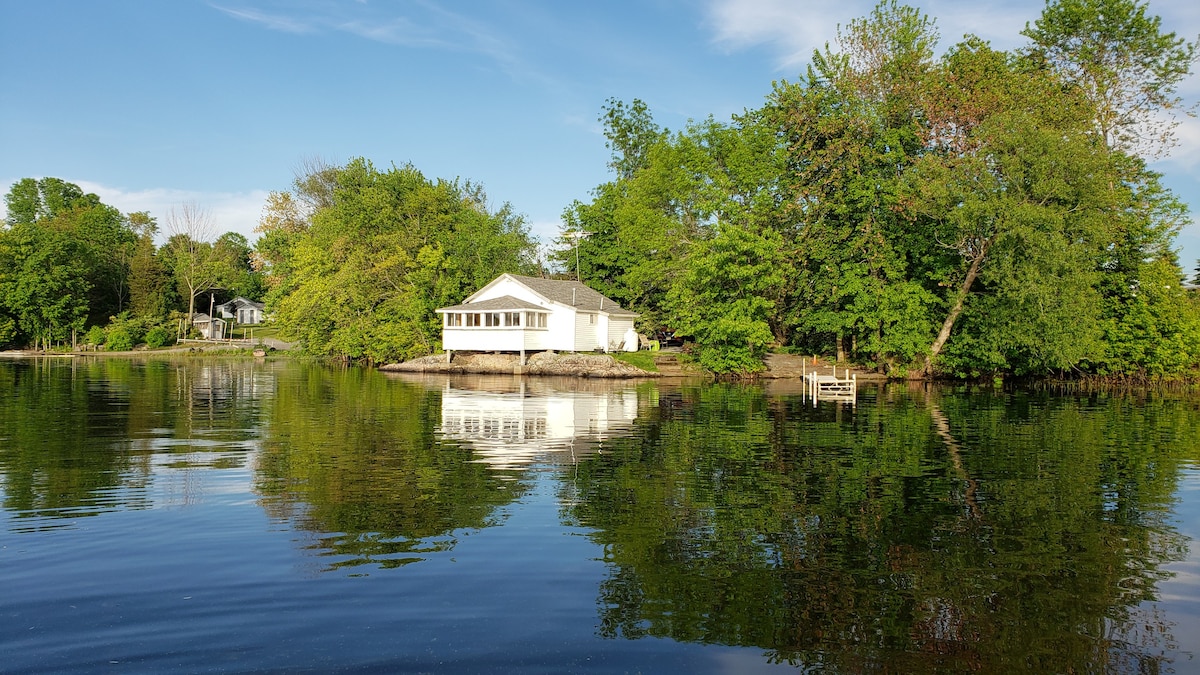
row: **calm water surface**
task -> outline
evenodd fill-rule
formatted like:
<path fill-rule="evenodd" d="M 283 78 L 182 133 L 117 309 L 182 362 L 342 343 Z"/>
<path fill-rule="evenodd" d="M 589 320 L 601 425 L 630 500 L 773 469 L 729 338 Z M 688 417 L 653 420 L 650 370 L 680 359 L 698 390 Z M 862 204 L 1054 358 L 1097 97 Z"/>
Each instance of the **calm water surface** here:
<path fill-rule="evenodd" d="M 497 378 L 424 379 L 282 361 L 77 359 L 0 360 L 0 671 L 13 673 L 178 671 L 581 672 L 1200 672 L 1200 399 L 1168 396 L 1058 395 L 1037 392 L 892 386 L 861 391 L 857 405 L 806 401 L 798 388 Z"/>

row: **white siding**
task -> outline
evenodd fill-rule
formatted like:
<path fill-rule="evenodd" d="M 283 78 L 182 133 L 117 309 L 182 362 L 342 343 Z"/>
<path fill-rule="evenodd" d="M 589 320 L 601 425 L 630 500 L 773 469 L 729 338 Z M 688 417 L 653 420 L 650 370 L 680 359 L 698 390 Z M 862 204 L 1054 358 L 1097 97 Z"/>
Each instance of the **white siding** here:
<path fill-rule="evenodd" d="M 496 285 L 481 292 L 478 297 L 473 298 L 472 302 L 476 302 L 506 296 L 511 296 L 541 306 L 547 306 L 545 301 L 532 291 L 523 285 L 508 279 L 501 279 Z"/>
<path fill-rule="evenodd" d="M 625 334 L 628 330 L 634 327 L 634 321 L 632 317 L 609 317 L 607 334 L 608 338 L 608 344 L 611 351 L 623 351 L 624 346 Z"/>
<path fill-rule="evenodd" d="M 523 332 L 524 347 L 527 352 L 532 352 L 543 351 L 550 348 L 548 346 L 551 333 L 546 329 L 530 329 Z"/>
<path fill-rule="evenodd" d="M 523 344 L 523 333 L 522 329 L 477 327 L 463 328 L 455 328 L 443 327 L 443 348 L 448 350 L 461 351 L 521 351 Z"/>
<path fill-rule="evenodd" d="M 574 341 L 575 337 L 575 311 L 554 307 L 552 312 L 548 318 L 548 334 L 546 338 L 544 349 L 552 349 L 558 351 L 575 351 Z"/>
<path fill-rule="evenodd" d="M 574 351 L 586 352 L 604 348 L 599 339 L 599 323 L 592 323 L 590 319 L 595 318 L 595 314 L 576 312 L 574 340 Z"/>

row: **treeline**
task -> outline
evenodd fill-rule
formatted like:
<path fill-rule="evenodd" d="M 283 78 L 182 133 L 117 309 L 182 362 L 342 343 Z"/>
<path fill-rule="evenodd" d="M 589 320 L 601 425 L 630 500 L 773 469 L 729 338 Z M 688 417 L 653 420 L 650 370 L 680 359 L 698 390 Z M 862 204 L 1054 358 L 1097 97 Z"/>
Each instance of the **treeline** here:
<path fill-rule="evenodd" d="M 898 375 L 916 372 L 970 377 L 991 373 L 1042 374 L 1060 372 L 1171 374 L 1195 368 L 1200 359 L 1200 305 L 1187 290 L 1172 242 L 1187 218 L 1186 208 L 1146 165 L 1172 144 L 1171 124 L 1160 122 L 1181 105 L 1174 88 L 1195 62 L 1196 46 L 1165 32 L 1144 5 L 1130 0 L 1059 0 L 1024 31 L 1028 45 L 1005 53 L 970 35 L 937 58 L 938 34 L 930 17 L 891 1 L 842 29 L 797 82 L 776 82 L 764 105 L 721 124 L 709 118 L 673 133 L 656 125 L 645 103 L 610 100 L 602 115 L 615 177 L 565 211 L 560 263 L 605 294 L 642 313 L 643 327 L 667 327 L 691 339 L 703 367 L 716 372 L 753 372 L 769 347 L 848 357 Z"/>
<path fill-rule="evenodd" d="M 224 299 L 240 295 L 253 299 L 262 295 L 262 275 L 251 268 L 251 248 L 245 236 L 230 231 L 212 241 L 212 223 L 206 213 L 194 205 L 184 205 L 168 213 L 168 240 L 161 246 L 154 244 L 159 224 L 147 212 L 123 213 L 73 184 L 57 178 L 26 178 L 14 183 L 6 197 L 7 215 L 0 233 L 0 348 L 28 346 L 45 350 L 56 346 L 107 345 L 113 349 L 130 349 L 143 341 L 153 347 L 169 344 L 192 327 L 186 317 L 195 311 L 196 297 L 211 292 Z"/>

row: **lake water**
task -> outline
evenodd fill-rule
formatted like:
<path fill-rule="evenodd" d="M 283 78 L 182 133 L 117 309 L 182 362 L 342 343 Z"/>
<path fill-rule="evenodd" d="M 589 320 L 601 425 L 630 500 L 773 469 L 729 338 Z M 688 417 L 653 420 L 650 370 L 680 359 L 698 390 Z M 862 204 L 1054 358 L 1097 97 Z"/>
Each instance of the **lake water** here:
<path fill-rule="evenodd" d="M 861 390 L 856 405 L 806 400 L 796 385 L 747 386 L 494 378 L 419 378 L 285 361 L 76 359 L 0 360 L 0 672 L 266 671 L 730 673 L 781 672 L 1200 672 L 1200 399 L 1166 395 L 1058 395 L 1044 392 L 894 385 Z"/>

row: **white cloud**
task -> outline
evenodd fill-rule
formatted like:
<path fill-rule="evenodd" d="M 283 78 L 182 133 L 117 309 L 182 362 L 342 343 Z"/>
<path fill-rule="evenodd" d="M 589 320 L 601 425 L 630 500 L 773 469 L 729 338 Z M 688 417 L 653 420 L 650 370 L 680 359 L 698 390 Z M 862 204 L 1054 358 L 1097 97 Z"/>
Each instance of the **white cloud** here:
<path fill-rule="evenodd" d="M 809 61 L 813 51 L 835 37 L 837 24 L 857 15 L 845 5 L 837 6 L 825 3 L 798 3 L 787 0 L 714 0 L 708 7 L 708 21 L 714 32 L 714 42 L 732 52 L 766 45 L 776 53 L 776 66 L 782 69 L 795 69 Z"/>
<path fill-rule="evenodd" d="M 775 52 L 778 69 L 796 71 L 810 62 L 813 51 L 835 42 L 839 26 L 844 26 L 854 19 L 868 16 L 877 4 L 871 0 L 851 0 L 839 3 L 800 3 L 793 0 L 712 0 L 706 9 L 716 44 L 733 51 L 765 46 Z M 997 49 L 1011 49 L 1024 44 L 1026 39 L 1020 35 L 1026 23 L 1036 20 L 1042 10 L 1042 3 L 1030 0 L 1019 2 L 983 2 L 965 3 L 942 0 L 922 3 L 919 8 L 935 21 L 935 26 L 941 37 L 940 48 L 944 49 L 960 41 L 964 35 L 970 33 L 989 41 Z"/>
<path fill-rule="evenodd" d="M 146 211 L 157 220 L 160 230 L 159 238 L 164 239 L 165 222 L 168 212 L 186 202 L 192 202 L 209 212 L 218 234 L 230 231 L 241 233 L 252 243 L 258 236 L 253 232 L 257 225 L 268 194 L 267 190 L 253 190 L 245 192 L 207 192 L 169 188 L 130 189 L 110 186 L 90 181 L 63 178 L 77 185 L 85 192 L 94 193 L 99 196 L 102 202 L 118 209 L 123 213 Z M 0 201 L 0 221 L 7 214 L 4 204 Z M 3 185 L 12 185 L 17 179 L 4 180 Z"/>

